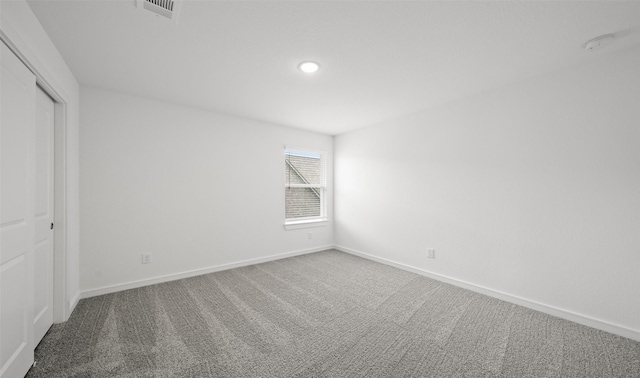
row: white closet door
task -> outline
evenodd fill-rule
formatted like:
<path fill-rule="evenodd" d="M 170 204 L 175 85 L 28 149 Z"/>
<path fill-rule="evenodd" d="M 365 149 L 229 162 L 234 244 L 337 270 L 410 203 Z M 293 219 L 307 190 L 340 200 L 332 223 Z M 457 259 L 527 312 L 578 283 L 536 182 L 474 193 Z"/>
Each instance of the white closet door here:
<path fill-rule="evenodd" d="M 34 163 L 36 85 L 34 76 L 4 44 L 0 43 L 1 47 L 0 60 L 1 71 L 0 78 L 0 102 L 1 106 L 0 143 L 1 150 L 0 157 L 0 342 L 0 376 L 4 378 L 24 376 L 33 362 L 34 343 L 33 334 L 33 286 L 34 212 L 34 197 L 35 161 Z"/>
<path fill-rule="evenodd" d="M 54 101 L 38 87 L 36 106 L 36 119 L 35 178 L 35 236 L 34 259 L 35 276 L 34 281 L 35 286 L 34 297 L 34 345 L 38 344 L 44 336 L 53 323 L 53 222 L 53 155 L 54 109 Z"/>

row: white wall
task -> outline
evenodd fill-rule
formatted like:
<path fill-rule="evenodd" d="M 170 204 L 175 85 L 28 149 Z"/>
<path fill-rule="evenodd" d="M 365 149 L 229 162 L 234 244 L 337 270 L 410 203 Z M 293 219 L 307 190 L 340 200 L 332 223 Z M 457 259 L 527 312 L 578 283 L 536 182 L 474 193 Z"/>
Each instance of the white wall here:
<path fill-rule="evenodd" d="M 330 248 L 333 243 L 333 226 L 284 231 L 284 145 L 325 151 L 332 156 L 333 137 L 224 115 L 107 91 L 81 87 L 81 249 L 81 287 L 84 297 L 158 281 L 157 277 L 170 276 L 201 269 L 221 267 L 249 260 L 258 260 L 285 253 Z M 141 264 L 141 253 L 153 253 L 152 264 Z M 329 216 L 332 210 L 332 181 L 329 182 Z"/>
<path fill-rule="evenodd" d="M 640 106 L 640 48 L 634 48 L 584 65 L 542 76 L 368 128 L 338 136 L 335 140 L 335 243 L 342 248 L 476 285 L 552 309 L 577 315 L 584 320 L 594 319 L 606 329 L 640 338 Z M 426 247 L 436 248 L 436 259 L 426 259 Z"/>
<path fill-rule="evenodd" d="M 56 275 L 61 278 L 55 289 L 54 321 L 58 322 L 66 320 L 77 303 L 80 294 L 79 285 L 79 197 L 78 193 L 79 171 L 79 86 L 73 75 L 26 2 L 17 1 L 0 1 L 0 27 L 2 36 L 35 73 L 38 81 L 59 104 L 56 108 L 56 113 L 61 111 L 65 114 L 59 118 L 64 121 L 56 125 L 56 138 L 60 143 L 56 142 L 56 180 L 62 179 L 62 182 L 56 182 L 56 220 L 58 224 L 56 230 Z M 59 201 L 60 191 L 63 201 Z"/>

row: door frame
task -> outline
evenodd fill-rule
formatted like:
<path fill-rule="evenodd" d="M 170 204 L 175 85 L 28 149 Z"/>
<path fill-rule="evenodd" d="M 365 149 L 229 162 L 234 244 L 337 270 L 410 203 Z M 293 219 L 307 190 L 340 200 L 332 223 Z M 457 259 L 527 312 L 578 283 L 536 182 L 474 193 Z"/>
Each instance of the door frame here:
<path fill-rule="evenodd" d="M 68 203 L 67 199 L 68 189 L 66 184 L 68 160 L 66 152 L 67 144 L 68 102 L 55 83 L 50 83 L 40 71 L 25 56 L 16 45 L 8 37 L 3 30 L 0 30 L 0 40 L 6 44 L 10 49 L 36 77 L 36 84 L 54 100 L 54 228 L 53 275 L 54 280 L 53 295 L 53 323 L 60 323 L 66 321 L 79 298 L 68 298 L 68 275 L 67 268 L 68 260 L 67 221 Z"/>

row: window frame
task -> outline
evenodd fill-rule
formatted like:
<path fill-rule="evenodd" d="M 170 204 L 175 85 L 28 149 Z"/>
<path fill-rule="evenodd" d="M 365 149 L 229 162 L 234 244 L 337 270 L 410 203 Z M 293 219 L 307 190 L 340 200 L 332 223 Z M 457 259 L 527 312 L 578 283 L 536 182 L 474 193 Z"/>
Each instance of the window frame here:
<path fill-rule="evenodd" d="M 297 184 L 287 183 L 287 179 L 285 176 L 284 185 L 284 205 L 285 209 L 284 220 L 284 226 L 286 230 L 294 229 L 326 226 L 328 224 L 327 203 L 327 153 L 324 151 L 306 148 L 294 148 L 285 146 L 283 154 L 285 164 L 287 164 L 287 156 L 291 156 L 290 152 L 295 152 L 305 154 L 316 155 L 320 155 L 321 173 L 320 184 Z M 286 209 L 286 190 L 289 188 L 310 188 L 317 189 L 320 194 L 320 216 L 287 218 Z"/>

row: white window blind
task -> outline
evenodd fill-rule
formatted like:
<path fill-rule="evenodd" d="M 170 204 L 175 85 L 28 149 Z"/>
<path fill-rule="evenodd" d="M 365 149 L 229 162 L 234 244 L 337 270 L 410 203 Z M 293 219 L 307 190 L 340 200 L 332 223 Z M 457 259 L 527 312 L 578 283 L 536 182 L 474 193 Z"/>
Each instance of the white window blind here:
<path fill-rule="evenodd" d="M 322 220 L 326 219 L 326 202 L 325 198 L 326 186 L 326 163 L 325 154 L 321 152 L 306 151 L 302 150 L 285 149 L 285 222 L 309 221 Z"/>

